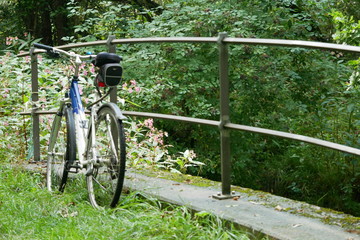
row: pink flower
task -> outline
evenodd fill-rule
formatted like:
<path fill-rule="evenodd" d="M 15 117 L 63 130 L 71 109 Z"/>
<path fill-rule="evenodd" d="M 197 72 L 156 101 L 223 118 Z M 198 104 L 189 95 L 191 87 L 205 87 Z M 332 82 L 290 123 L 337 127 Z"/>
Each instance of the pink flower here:
<path fill-rule="evenodd" d="M 137 93 L 140 92 L 141 88 L 140 90 L 140 87 L 135 87 L 135 90 Z"/>
<path fill-rule="evenodd" d="M 149 118 L 151 119 L 147 119 L 144 121 L 144 125 L 149 128 L 152 128 L 153 126 L 153 119 Z"/>
<path fill-rule="evenodd" d="M 131 85 L 136 86 L 137 85 L 136 80 L 132 79 L 134 80 L 130 80 Z"/>
<path fill-rule="evenodd" d="M 133 92 L 133 89 L 128 89 L 128 92 L 131 93 Z"/>

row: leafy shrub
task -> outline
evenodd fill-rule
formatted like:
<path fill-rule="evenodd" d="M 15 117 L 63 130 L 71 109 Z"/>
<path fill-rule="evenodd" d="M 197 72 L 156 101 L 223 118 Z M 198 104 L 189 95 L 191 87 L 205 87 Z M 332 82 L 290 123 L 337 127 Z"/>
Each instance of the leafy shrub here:
<path fill-rule="evenodd" d="M 231 107 L 231 122 L 301 134 L 358 147 L 359 127 L 358 89 L 356 84 L 359 76 L 357 60 L 349 62 L 354 66 L 347 65 L 347 61 L 355 57 L 350 54 L 295 48 L 282 48 L 242 45 L 232 45 L 230 49 Z M 99 4 L 103 9 L 85 9 L 72 2 L 68 9 L 76 9 L 79 17 L 84 19 L 83 24 L 75 26 L 76 36 L 69 36 L 68 41 L 104 39 L 111 33 L 120 38 L 166 36 L 189 36 L 214 37 L 220 32 L 227 31 L 231 37 L 298 39 L 322 41 L 331 41 L 334 29 L 338 40 L 349 43 L 352 30 L 357 29 L 356 20 L 345 17 L 339 23 L 330 13 L 338 6 L 335 1 L 274 1 L 266 0 L 244 1 L 176 0 L 166 6 L 160 15 L 153 14 L 152 21 L 145 20 L 130 6 L 123 5 L 111 6 L 106 1 Z M 288 140 L 248 133 L 234 132 L 232 136 L 233 162 L 233 183 L 331 207 L 359 215 L 359 163 L 357 157 Z M 219 112 L 218 53 L 215 45 L 193 43 L 180 44 L 168 43 L 164 44 L 131 44 L 117 46 L 120 54 L 124 55 L 124 76 L 126 85 L 120 95 L 128 104 L 126 109 L 163 113 L 218 120 Z M 199 161 L 206 163 L 201 169 L 202 175 L 218 180 L 220 175 L 218 130 L 209 127 L 155 120 L 154 124 L 161 132 L 168 132 L 169 144 L 174 145 L 172 152 L 181 152 L 185 149 L 195 149 Z M 136 126 L 133 130 L 135 134 L 145 126 Z M 137 91 L 132 82 L 136 83 Z"/>
<path fill-rule="evenodd" d="M 31 137 L 28 128 L 30 123 L 29 118 L 19 115 L 19 113 L 29 108 L 30 82 L 29 83 L 30 71 L 29 58 L 21 59 L 17 58 L 11 52 L 7 52 L 6 54 L 0 57 L 0 116 L 3 124 L 0 125 L 0 133 L 2 137 L 0 143 L 0 161 L 9 161 L 20 158 L 24 158 L 27 152 L 28 143 L 27 140 Z"/>
<path fill-rule="evenodd" d="M 359 112 L 355 104 L 357 97 L 345 89 L 352 71 L 344 62 L 349 55 L 297 48 L 275 48 L 256 46 L 239 45 L 230 47 L 231 55 L 230 63 L 232 122 L 306 135 L 357 147 L 358 124 L 354 117 Z M 232 133 L 233 162 L 233 183 L 315 203 L 348 211 L 358 214 L 358 197 L 357 176 L 358 163 L 357 158 L 327 150 L 287 140 L 247 133 Z M 128 37 L 177 36 L 216 36 L 219 31 L 228 31 L 230 36 L 316 40 L 331 40 L 331 17 L 328 13 L 329 9 L 325 2 L 305 1 L 301 5 L 294 1 L 280 3 L 272 1 L 254 1 L 228 4 L 220 1 L 176 1 L 165 8 L 162 14 L 144 25 L 139 31 L 135 26 L 128 31 Z M 219 116 L 218 98 L 219 94 L 217 52 L 216 46 L 205 44 L 151 44 L 119 46 L 119 52 L 126 53 L 124 65 L 127 70 L 125 76 L 136 80 L 143 90 L 140 94 L 130 96 L 132 101 L 137 102 L 141 108 L 134 106 L 134 110 L 141 110 L 217 120 Z M 173 145 L 195 149 L 200 160 L 207 163 L 202 169 L 202 175 L 219 180 L 219 154 L 218 133 L 216 129 L 156 120 L 157 125 L 167 131 Z"/>

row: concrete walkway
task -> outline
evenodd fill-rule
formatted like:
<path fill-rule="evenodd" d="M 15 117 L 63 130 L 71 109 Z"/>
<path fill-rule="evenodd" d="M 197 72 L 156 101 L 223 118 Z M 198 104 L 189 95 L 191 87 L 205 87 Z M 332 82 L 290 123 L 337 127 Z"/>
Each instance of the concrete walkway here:
<path fill-rule="evenodd" d="M 226 200 L 216 200 L 211 196 L 220 191 L 221 187 L 220 183 L 193 176 L 173 174 L 166 172 L 155 172 L 152 170 L 148 172 L 132 170 L 127 170 L 124 187 L 167 202 L 178 205 L 183 205 L 195 211 L 205 211 L 218 216 L 224 219 L 235 223 L 253 235 L 255 239 L 265 235 L 275 239 L 288 240 L 360 240 L 360 218 L 355 217 L 305 203 L 292 200 L 262 192 L 234 186 L 232 187 L 240 197 Z M 46 166 L 42 162 L 37 164 L 28 164 L 24 166 L 25 168 L 38 171 L 45 171 Z M 167 179 L 176 179 L 176 181 L 172 180 Z"/>
<path fill-rule="evenodd" d="M 204 211 L 212 213 L 222 218 L 236 223 L 254 233 L 262 233 L 276 239 L 307 240 L 315 239 L 324 240 L 351 240 L 360 239 L 359 231 L 360 227 L 359 219 L 332 211 L 327 211 L 316 206 L 294 201 L 266 193 L 257 192 L 247 189 L 242 189 L 246 191 L 239 191 L 240 198 L 224 200 L 216 200 L 212 198 L 212 195 L 217 193 L 220 188 L 218 183 L 214 183 L 213 187 L 199 187 L 191 184 L 192 180 L 188 179 L 177 181 L 163 179 L 158 176 L 150 177 L 132 170 L 126 173 L 125 187 L 149 195 L 158 199 L 178 205 L 184 205 L 196 211 Z M 343 219 L 348 219 L 352 219 L 350 225 L 344 224 Z M 329 225 L 323 222 L 329 222 Z"/>

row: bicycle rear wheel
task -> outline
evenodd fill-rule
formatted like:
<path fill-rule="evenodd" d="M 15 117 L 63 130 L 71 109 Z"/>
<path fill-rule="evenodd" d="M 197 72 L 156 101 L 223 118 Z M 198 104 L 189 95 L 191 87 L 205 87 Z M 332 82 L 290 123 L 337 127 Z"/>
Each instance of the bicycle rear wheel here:
<path fill-rule="evenodd" d="M 47 173 L 47 189 L 50 191 L 57 191 L 63 192 L 65 188 L 68 177 L 68 171 L 70 167 L 76 158 L 76 142 L 75 127 L 74 118 L 73 114 L 72 107 L 65 105 L 62 112 L 56 115 L 53 123 L 50 137 L 50 141 L 48 150 Z"/>
<path fill-rule="evenodd" d="M 88 164 L 87 169 L 87 186 L 89 194 L 89 198 L 92 205 L 96 208 L 100 206 L 105 207 L 115 207 L 119 200 L 123 185 L 125 169 L 125 160 L 126 156 L 125 149 L 125 138 L 123 125 L 121 119 L 120 121 L 111 107 L 103 107 L 98 111 L 97 120 L 95 123 L 95 142 L 92 138 L 92 130 L 90 129 L 88 137 L 86 156 L 86 159 L 91 159 L 95 160 L 95 164 Z"/>

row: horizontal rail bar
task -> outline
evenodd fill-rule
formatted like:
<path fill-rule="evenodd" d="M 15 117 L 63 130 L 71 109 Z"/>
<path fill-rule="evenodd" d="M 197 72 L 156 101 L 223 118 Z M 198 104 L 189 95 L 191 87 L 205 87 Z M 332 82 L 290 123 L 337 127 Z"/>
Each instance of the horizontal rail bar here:
<path fill-rule="evenodd" d="M 220 122 L 219 121 L 202 119 L 187 117 L 171 115 L 154 113 L 144 112 L 123 111 L 122 111 L 123 114 L 126 115 L 132 116 L 143 117 L 157 118 L 162 119 L 179 121 L 191 123 L 207 125 L 212 126 L 219 126 Z"/>
<path fill-rule="evenodd" d="M 48 111 L 43 111 L 27 112 L 20 112 L 20 115 L 34 115 L 32 114 L 38 115 L 42 115 L 55 114 L 58 112 L 54 110 L 50 110 Z"/>
<path fill-rule="evenodd" d="M 327 43 L 311 41 L 291 40 L 269 39 L 247 38 L 226 38 L 222 41 L 225 43 L 241 44 L 260 45 L 272 46 L 287 47 L 296 47 L 311 48 L 327 50 L 345 51 L 349 52 L 360 53 L 360 47 L 356 46 L 343 45 L 339 44 Z"/>
<path fill-rule="evenodd" d="M 254 127 L 243 125 L 236 124 L 230 123 L 228 123 L 223 126 L 226 128 L 245 131 L 250 132 L 268 135 L 295 140 L 309 143 L 336 150 L 360 156 L 360 149 L 355 148 L 335 143 L 311 137 L 295 134 L 279 131 L 262 128 Z"/>
<path fill-rule="evenodd" d="M 279 131 L 262 128 L 230 123 L 224 125 L 225 128 L 238 130 L 255 133 L 263 134 L 305 142 L 312 144 L 317 145 L 328 148 L 360 156 L 360 149 L 355 148 L 331 142 L 311 137 L 295 134 Z M 162 119 L 179 121 L 191 123 L 198 124 L 213 126 L 219 127 L 221 121 L 210 120 L 179 116 L 164 114 L 153 113 L 145 112 L 123 111 L 123 115 L 142 117 L 146 117 Z M 58 111 L 50 110 L 48 111 L 36 111 L 35 114 L 42 115 L 50 114 L 54 114 Z M 21 112 L 20 115 L 31 115 L 31 112 Z"/>
<path fill-rule="evenodd" d="M 121 44 L 140 43 L 179 43 L 183 42 L 192 43 L 216 43 L 218 39 L 217 37 L 154 37 L 150 38 L 143 38 L 123 39 L 115 39 L 110 43 L 115 44 Z"/>
<path fill-rule="evenodd" d="M 225 128 L 239 130 L 256 133 L 268 135 L 290 139 L 309 143 L 344 152 L 360 156 L 360 149 L 354 148 L 347 146 L 311 137 L 295 134 L 279 131 L 249 126 L 230 123 L 224 125 Z M 162 114 L 143 112 L 123 111 L 124 116 L 125 115 L 137 116 L 142 117 L 147 117 L 163 119 L 179 121 L 215 126 L 219 127 L 220 121 L 202 119 L 186 117 Z"/>
<path fill-rule="evenodd" d="M 202 119 L 187 117 L 171 115 L 154 113 L 144 112 L 124 111 L 122 111 L 123 115 L 142 117 L 146 117 L 162 119 L 173 120 L 191 123 L 207 125 L 212 126 L 219 126 L 220 122 L 218 121 L 212 120 Z M 55 114 L 58 112 L 55 110 L 48 110 L 46 111 L 26 112 L 21 112 L 20 115 L 33 115 L 31 114 L 40 115 L 46 115 Z M 86 111 L 86 113 L 90 113 L 90 111 Z"/>
<path fill-rule="evenodd" d="M 329 43 L 316 42 L 312 41 L 291 40 L 271 39 L 249 38 L 235 38 L 227 37 L 222 41 L 225 43 L 241 44 L 258 45 L 273 46 L 284 47 L 296 47 L 311 48 L 327 50 L 344 51 L 349 52 L 360 53 L 360 47 Z M 120 39 L 115 39 L 111 41 L 111 44 L 122 44 L 145 43 L 179 43 L 183 42 L 192 43 L 216 43 L 219 39 L 216 37 L 155 37 L 157 38 L 152 37 L 150 38 L 142 38 Z M 105 40 L 99 40 L 101 41 L 96 41 L 84 43 L 77 43 L 59 46 L 56 48 L 63 49 L 67 49 L 83 47 L 99 45 L 106 45 L 107 41 Z M 28 56 L 30 52 L 26 52 L 16 55 L 20 57 Z M 43 52 L 38 50 L 33 53 L 38 53 Z"/>
<path fill-rule="evenodd" d="M 56 114 L 57 112 L 57 110 L 37 110 L 39 111 L 31 112 L 20 112 L 20 115 L 45 115 Z M 91 112 L 89 110 L 85 110 L 85 113 L 88 114 Z"/>

